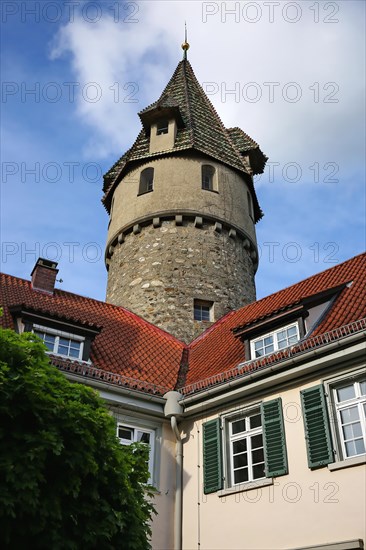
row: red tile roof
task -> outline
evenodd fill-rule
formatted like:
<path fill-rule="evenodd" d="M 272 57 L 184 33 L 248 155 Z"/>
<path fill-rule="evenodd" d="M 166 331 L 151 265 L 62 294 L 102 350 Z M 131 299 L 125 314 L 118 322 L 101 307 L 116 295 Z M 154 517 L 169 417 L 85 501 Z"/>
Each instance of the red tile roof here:
<path fill-rule="evenodd" d="M 31 288 L 30 282 L 13 276 L 0 274 L 0 302 L 1 306 L 21 305 L 48 313 L 50 316 L 63 317 L 82 325 L 97 325 L 103 328 L 92 344 L 91 359 L 93 365 L 103 370 L 162 386 L 168 390 L 174 387 L 178 374 L 184 344 L 169 334 L 145 321 L 135 314 L 124 308 L 56 289 L 53 295 L 46 294 Z M 8 307 L 5 306 L 2 324 L 10 328 L 14 328 L 12 319 Z"/>
<path fill-rule="evenodd" d="M 352 285 L 343 289 L 330 311 L 311 335 L 321 334 L 350 323 L 366 316 L 366 287 L 365 283 L 366 263 L 366 255 L 362 254 L 262 299 L 230 313 L 213 325 L 203 334 L 190 344 L 189 369 L 185 383 L 189 384 L 225 371 L 237 365 L 245 360 L 244 344 L 239 339 L 234 337 L 232 330 L 237 327 L 260 320 L 296 303 L 303 299 L 346 283 L 352 282 Z"/>
<path fill-rule="evenodd" d="M 25 308 L 42 311 L 54 318 L 63 317 L 80 325 L 101 327 L 101 331 L 94 340 L 91 353 L 92 366 L 87 367 L 82 363 L 59 359 L 55 360 L 61 368 L 79 373 L 88 368 L 88 376 L 100 378 L 99 372 L 111 383 L 127 385 L 145 391 L 153 391 L 161 394 L 166 390 L 175 388 L 179 379 L 179 386 L 193 384 L 232 369 L 245 360 L 243 342 L 233 334 L 233 329 L 261 320 L 294 305 L 311 296 L 347 284 L 340 292 L 331 308 L 310 336 L 316 336 L 366 317 L 366 288 L 365 281 L 366 255 L 360 255 L 231 313 L 227 314 L 188 346 L 162 330 L 145 321 L 127 309 L 56 289 L 53 296 L 31 288 L 30 282 L 10 275 L 0 274 L 0 305 L 4 307 L 4 315 L 1 319 L 1 324 L 14 329 L 13 320 L 9 311 L 10 306 L 21 305 Z M 158 386 L 154 391 L 153 384 Z"/>

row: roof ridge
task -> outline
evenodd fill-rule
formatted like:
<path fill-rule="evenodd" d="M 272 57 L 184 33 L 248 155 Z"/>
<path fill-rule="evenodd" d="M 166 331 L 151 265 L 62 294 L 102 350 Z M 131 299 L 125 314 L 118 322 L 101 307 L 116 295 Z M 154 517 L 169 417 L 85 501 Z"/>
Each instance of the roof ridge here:
<path fill-rule="evenodd" d="M 361 253 L 331 267 L 325 269 L 301 280 L 286 287 L 282 288 L 279 290 L 275 291 L 268 295 L 263 297 L 256 301 L 242 307 L 247 307 L 255 303 L 259 303 L 273 296 L 284 292 L 293 287 L 298 286 L 302 283 L 318 277 L 324 273 L 336 270 L 341 268 L 345 264 L 354 262 L 355 260 L 364 256 L 366 257 L 366 251 Z"/>

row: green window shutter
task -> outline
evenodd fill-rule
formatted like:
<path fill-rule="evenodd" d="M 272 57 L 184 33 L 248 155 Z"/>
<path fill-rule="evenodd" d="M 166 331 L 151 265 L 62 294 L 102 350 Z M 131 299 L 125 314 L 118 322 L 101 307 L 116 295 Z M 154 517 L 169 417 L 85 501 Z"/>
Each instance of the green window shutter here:
<path fill-rule="evenodd" d="M 204 493 L 208 494 L 222 489 L 223 478 L 222 473 L 222 449 L 221 438 L 220 419 L 219 418 L 203 423 L 203 443 Z"/>
<path fill-rule="evenodd" d="M 288 469 L 286 445 L 284 423 L 282 409 L 282 400 L 280 398 L 261 403 L 261 411 L 263 431 L 266 477 L 272 477 L 284 475 L 288 473 Z"/>
<path fill-rule="evenodd" d="M 330 432 L 328 414 L 323 385 L 319 385 L 300 391 L 301 398 L 308 458 L 308 462 L 309 468 L 317 468 L 328 464 L 334 461 L 331 437 Z"/>

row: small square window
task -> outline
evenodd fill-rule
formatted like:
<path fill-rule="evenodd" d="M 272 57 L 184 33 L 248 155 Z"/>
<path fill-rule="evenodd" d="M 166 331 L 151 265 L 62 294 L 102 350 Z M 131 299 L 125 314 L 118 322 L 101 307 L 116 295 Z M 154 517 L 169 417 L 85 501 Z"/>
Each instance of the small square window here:
<path fill-rule="evenodd" d="M 167 134 L 169 129 L 169 125 L 168 120 L 162 120 L 158 122 L 157 125 L 156 135 L 160 135 Z"/>
<path fill-rule="evenodd" d="M 206 301 L 200 300 L 194 300 L 194 320 L 197 321 L 204 321 L 209 322 L 213 320 L 212 318 L 213 314 L 213 302 Z"/>

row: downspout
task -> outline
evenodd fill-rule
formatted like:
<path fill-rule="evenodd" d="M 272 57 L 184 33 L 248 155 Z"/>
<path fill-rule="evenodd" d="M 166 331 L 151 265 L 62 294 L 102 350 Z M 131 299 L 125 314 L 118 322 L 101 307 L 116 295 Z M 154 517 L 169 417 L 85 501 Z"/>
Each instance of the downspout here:
<path fill-rule="evenodd" d="M 181 417 L 183 409 L 179 402 L 182 397 L 181 394 L 175 391 L 171 391 L 164 395 L 166 401 L 164 412 L 165 416 L 171 420 L 171 426 L 177 442 L 176 449 L 176 488 L 174 514 L 174 550 L 182 550 L 182 512 L 183 490 L 182 486 L 183 470 L 183 442 L 178 427 L 177 418 Z"/>

